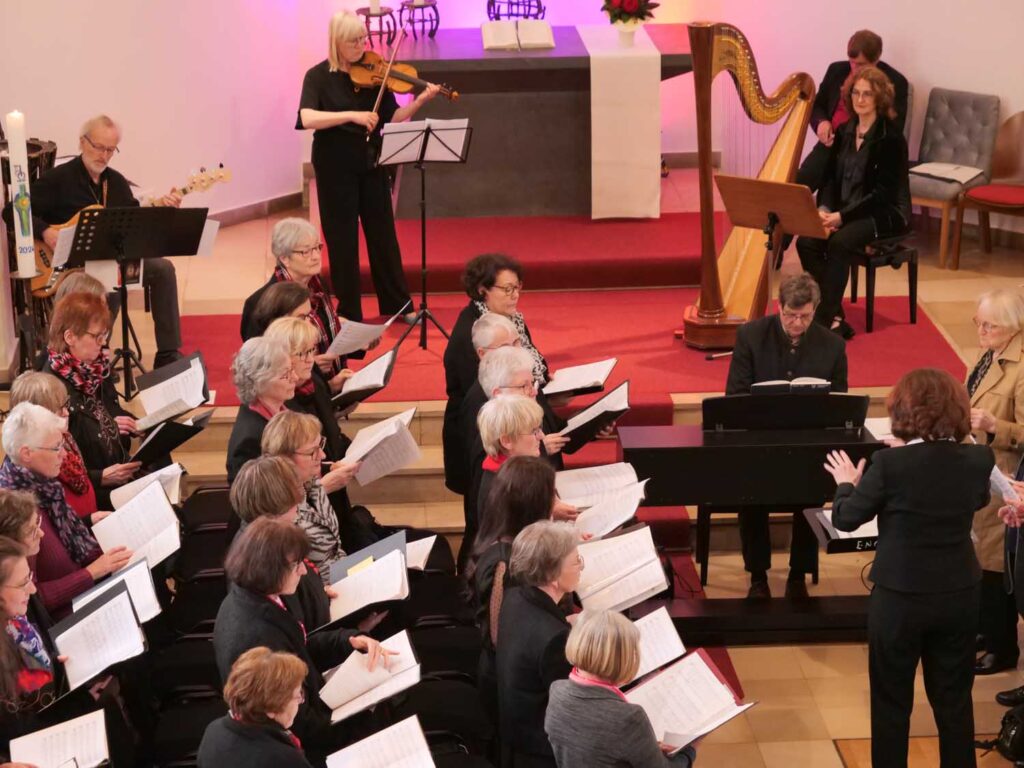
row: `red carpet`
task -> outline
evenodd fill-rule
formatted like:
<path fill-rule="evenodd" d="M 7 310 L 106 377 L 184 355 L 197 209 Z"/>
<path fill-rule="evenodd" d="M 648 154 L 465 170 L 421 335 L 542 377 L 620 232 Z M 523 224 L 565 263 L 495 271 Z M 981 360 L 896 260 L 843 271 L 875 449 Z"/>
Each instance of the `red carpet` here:
<path fill-rule="evenodd" d="M 730 360 L 705 361 L 704 355 L 673 338 L 673 330 L 681 324 L 682 309 L 696 298 L 697 289 L 628 290 L 526 293 L 521 303 L 535 340 L 553 368 L 615 356 L 620 360 L 609 381 L 610 386 L 630 378 L 631 411 L 622 419 L 625 424 L 667 424 L 671 419 L 670 393 L 723 391 Z M 847 307 L 848 320 L 859 333 L 848 345 L 850 386 L 889 386 L 911 368 L 926 366 L 944 368 L 961 380 L 966 372 L 961 360 L 922 311 L 915 326 L 907 324 L 907 300 L 898 296 L 877 299 L 874 333 L 864 333 L 863 302 Z M 183 316 L 183 351 L 202 350 L 209 369 L 210 389 L 217 389 L 217 405 L 237 404 L 229 372 L 230 359 L 240 345 L 237 315 Z M 445 339 L 431 326 L 426 352 L 417 346 L 418 328 L 403 344 L 390 386 L 374 398 L 387 401 L 443 400 L 445 396 L 442 359 Z M 431 296 L 431 307 L 445 327 L 451 328 L 466 298 L 455 294 Z M 382 347 L 391 346 L 402 330 L 397 322 L 389 331 Z"/>
<path fill-rule="evenodd" d="M 461 292 L 460 278 L 466 262 L 475 255 L 490 252 L 507 253 L 524 263 L 526 284 L 533 290 L 551 290 L 595 288 L 684 286 L 699 284 L 700 227 L 698 213 L 669 213 L 656 220 L 618 220 L 594 221 L 586 217 L 494 217 L 427 220 L 427 245 L 430 291 Z M 421 237 L 419 220 L 398 220 L 396 226 L 409 287 L 415 292 L 419 290 Z M 373 294 L 365 246 L 360 235 L 362 293 Z M 716 231 L 721 245 L 729 226 L 725 213 L 717 213 Z M 322 258 L 327 265 L 326 249 Z"/>

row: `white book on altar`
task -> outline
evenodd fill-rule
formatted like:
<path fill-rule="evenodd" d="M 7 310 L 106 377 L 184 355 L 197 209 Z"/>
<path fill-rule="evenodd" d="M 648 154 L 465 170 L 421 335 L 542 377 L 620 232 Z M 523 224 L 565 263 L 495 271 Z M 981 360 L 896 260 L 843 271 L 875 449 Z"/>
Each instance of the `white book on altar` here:
<path fill-rule="evenodd" d="M 585 542 L 578 547 L 579 553 L 584 559 L 585 565 L 576 591 L 585 609 L 622 611 L 656 595 L 668 587 L 667 578 L 655 548 L 649 527 L 642 526 L 629 532 L 596 541 Z"/>
<path fill-rule="evenodd" d="M 560 471 L 556 473 L 556 490 L 561 500 L 581 508 L 591 506 L 621 488 L 639 482 L 634 468 L 629 463 L 620 462 L 607 465 Z"/>
<path fill-rule="evenodd" d="M 633 622 L 640 634 L 640 665 L 631 683 L 639 679 L 685 654 L 686 650 L 666 608 L 663 606 L 657 610 Z"/>
<path fill-rule="evenodd" d="M 519 41 L 515 20 L 497 20 L 484 22 L 481 26 L 482 41 L 484 50 L 519 50 Z"/>
<path fill-rule="evenodd" d="M 72 599 L 72 611 L 76 612 L 122 582 L 126 584 L 133 606 L 140 622 L 144 623 L 151 620 L 161 613 L 161 607 L 156 594 L 154 581 L 147 561 L 143 559 L 131 564 L 110 575 L 109 577 Z"/>
<path fill-rule="evenodd" d="M 327 768 L 436 768 L 425 737 L 417 717 L 414 715 L 406 719 L 329 756 L 327 760 Z"/>
<path fill-rule="evenodd" d="M 617 362 L 616 357 L 597 362 L 557 369 L 551 379 L 543 388 L 544 394 L 548 396 L 567 393 L 580 394 L 601 391 Z"/>
<path fill-rule="evenodd" d="M 678 749 L 688 745 L 752 707 L 754 703 L 742 704 L 704 650 L 690 654 L 625 694 L 627 700 L 642 707 L 647 715 L 657 739 Z"/>
<path fill-rule="evenodd" d="M 372 706 L 419 681 L 420 668 L 406 631 L 403 631 L 381 642 L 382 648 L 396 653 L 387 657 L 386 667 L 381 661 L 386 657 L 380 656 L 374 670 L 369 670 L 367 654 L 354 651 L 344 662 L 325 674 L 325 685 L 320 691 L 320 697 L 332 711 L 332 722 L 338 722 Z"/>
<path fill-rule="evenodd" d="M 343 320 L 338 333 L 327 350 L 327 354 L 342 356 L 364 349 L 377 340 L 381 338 L 390 326 L 406 309 L 411 304 L 411 300 L 383 324 L 368 324 L 350 320 Z"/>
<path fill-rule="evenodd" d="M 20 737 L 10 741 L 9 752 L 12 761 L 43 768 L 94 768 L 109 760 L 109 751 L 106 732 L 104 710 L 99 710 Z"/>
<path fill-rule="evenodd" d="M 420 448 L 408 430 L 417 409 L 413 408 L 377 423 L 366 427 L 356 434 L 344 457 L 347 462 L 362 461 L 362 465 L 355 476 L 361 485 L 366 485 L 380 478 L 417 461 L 421 455 Z"/>
<path fill-rule="evenodd" d="M 332 589 L 336 592 L 336 596 L 330 600 L 330 618 L 333 622 L 373 604 L 404 599 L 409 596 L 409 588 L 406 561 L 401 551 L 395 550 L 377 560 L 369 561 L 364 567 L 357 566 L 348 570 L 348 575 L 332 584 Z"/>
<path fill-rule="evenodd" d="M 520 50 L 549 49 L 556 47 L 551 26 L 549 22 L 539 19 L 518 19 L 516 27 L 516 31 Z"/>
<path fill-rule="evenodd" d="M 180 503 L 180 481 L 185 469 L 181 464 L 175 463 L 165 467 L 161 468 L 119 487 L 113 489 L 110 493 L 111 504 L 116 511 L 122 507 L 144 489 L 153 483 L 158 482 L 163 488 L 168 500 L 172 505 Z"/>
<path fill-rule="evenodd" d="M 598 503 L 590 506 L 578 515 L 573 524 L 579 534 L 589 533 L 593 539 L 600 539 L 632 519 L 645 496 L 645 487 L 647 479 L 611 492 Z"/>
<path fill-rule="evenodd" d="M 121 507 L 93 526 L 93 533 L 104 553 L 118 546 L 124 546 L 133 551 L 131 562 L 147 559 L 151 569 L 181 548 L 179 522 L 160 482 L 148 485 Z"/>

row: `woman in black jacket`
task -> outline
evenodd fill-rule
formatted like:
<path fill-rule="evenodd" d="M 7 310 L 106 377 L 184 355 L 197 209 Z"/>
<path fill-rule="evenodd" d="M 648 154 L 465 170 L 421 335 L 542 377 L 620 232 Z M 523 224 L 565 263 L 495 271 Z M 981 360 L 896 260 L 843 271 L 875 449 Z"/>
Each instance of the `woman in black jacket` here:
<path fill-rule="evenodd" d="M 882 70 L 872 66 L 859 68 L 854 79 L 844 87 L 843 96 L 853 117 L 841 129 L 832 145 L 824 185 L 819 196 L 821 222 L 830 233 L 828 239 L 801 237 L 796 243 L 803 269 L 815 278 L 821 288 L 822 297 L 816 312 L 816 320 L 849 339 L 854 333 L 845 321 L 841 303 L 849 273 L 849 255 L 861 252 L 874 240 L 907 232 L 910 221 L 911 207 L 907 144 L 894 123 L 894 87 Z"/>
<path fill-rule="evenodd" d="M 236 661 L 224 686 L 224 699 L 229 708 L 229 714 L 213 722 L 207 727 L 199 749 L 198 762 L 200 768 L 222 768 L 228 765 L 244 765 L 250 768 L 310 768 L 299 740 L 290 730 L 304 697 L 303 683 L 307 674 L 307 664 L 292 654 L 272 651 L 265 647 L 257 647 L 243 653 Z"/>
<path fill-rule="evenodd" d="M 214 651 L 221 677 L 226 680 L 235 661 L 248 650 L 261 646 L 294 654 L 307 665 L 307 672 L 303 684 L 304 703 L 298 709 L 293 728 L 314 764 L 322 763 L 324 758 L 347 743 L 350 733 L 345 725 L 331 726 L 331 709 L 318 696 L 324 682 L 322 672 L 339 664 L 355 649 L 367 653 L 371 670 L 378 662 L 383 652 L 375 640 L 350 630 L 324 630 L 310 634 L 314 628 L 305 626 L 286 597 L 293 595 L 306 571 L 304 561 L 309 545 L 305 534 L 291 522 L 261 517 L 250 524 L 234 541 L 225 562 L 225 572 L 232 585 L 217 614 L 214 632 Z"/>
<path fill-rule="evenodd" d="M 990 447 L 961 443 L 970 433 L 970 405 L 965 388 L 946 371 L 919 368 L 903 376 L 890 393 L 887 403 L 893 435 L 906 445 L 875 453 L 866 473 L 863 459 L 856 467 L 842 450 L 830 453 L 825 468 L 837 481 L 831 521 L 838 530 L 851 531 L 878 517 L 878 545 L 870 576 L 874 585 L 870 600 L 868 622 L 872 742 L 872 764 L 877 768 L 906 767 L 916 668 L 921 661 L 926 691 L 938 729 L 941 767 L 975 765 L 972 691 L 981 571 L 970 536 L 974 512 L 988 504 L 994 457 Z"/>
<path fill-rule="evenodd" d="M 42 371 L 58 376 L 67 389 L 68 429 L 79 448 L 90 480 L 96 492 L 98 508 L 110 509 L 109 490 L 130 481 L 141 465 L 137 462 L 127 462 L 130 437 L 136 430 L 135 418 L 121 407 L 111 377 L 111 367 L 107 352 L 111 323 L 109 310 L 102 297 L 80 292 L 68 294 L 56 304 L 49 331 L 47 359 Z"/>

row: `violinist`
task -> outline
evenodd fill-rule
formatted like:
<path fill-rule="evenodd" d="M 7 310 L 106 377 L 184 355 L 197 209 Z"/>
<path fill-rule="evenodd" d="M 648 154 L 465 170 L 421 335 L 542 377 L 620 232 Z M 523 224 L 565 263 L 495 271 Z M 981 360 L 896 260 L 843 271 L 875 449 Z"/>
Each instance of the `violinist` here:
<path fill-rule="evenodd" d="M 357 15 L 346 10 L 336 13 L 330 20 L 328 58 L 310 69 L 304 78 L 296 126 L 300 130 L 313 130 L 312 163 L 316 180 L 321 224 L 328 250 L 333 291 L 338 298 L 338 314 L 351 320 L 362 321 L 358 244 L 358 222 L 362 223 L 380 314 L 392 315 L 400 311 L 410 300 L 395 229 L 390 190 L 385 170 L 374 166 L 382 124 L 407 120 L 440 91 L 439 85 L 428 84 L 413 101 L 400 109 L 393 93 L 385 91 L 375 112 L 379 87 L 358 88 L 350 76 L 351 66 L 361 60 L 366 52 L 367 31 Z M 415 322 L 415 312 L 405 314 L 406 322 Z"/>

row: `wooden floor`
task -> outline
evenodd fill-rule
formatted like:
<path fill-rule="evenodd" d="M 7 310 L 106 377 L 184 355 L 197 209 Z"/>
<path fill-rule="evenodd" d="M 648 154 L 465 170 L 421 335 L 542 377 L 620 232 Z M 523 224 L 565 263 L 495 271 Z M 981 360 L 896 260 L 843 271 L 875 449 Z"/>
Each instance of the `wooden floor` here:
<path fill-rule="evenodd" d="M 937 738 L 912 738 L 909 745 L 908 768 L 932 768 L 939 765 L 939 750 Z M 871 764 L 870 752 L 871 744 L 869 739 L 836 741 L 836 746 L 845 768 L 869 768 Z M 985 753 L 980 750 L 976 751 L 978 768 L 992 768 L 1010 764 L 994 751 Z M 978 737 L 984 739 L 993 738 L 990 736 Z"/>
<path fill-rule="evenodd" d="M 700 768 L 837 768 L 869 765 L 869 699 L 866 646 L 850 645 L 746 647 L 730 651 L 749 699 L 760 703 L 702 741 L 699 747 Z M 937 269 L 936 223 L 930 237 L 919 238 L 920 256 L 919 299 L 924 309 L 969 366 L 977 358 L 976 336 L 972 321 L 977 296 L 996 287 L 1017 288 L 1024 280 L 1024 254 L 1000 248 L 985 256 L 972 238 L 966 237 L 959 272 Z M 275 221 L 287 213 L 226 228 L 220 232 L 213 258 L 175 260 L 184 314 L 239 312 L 244 298 L 266 281 L 274 263 L 269 251 L 269 233 Z M 842 555 L 823 559 L 821 584 L 810 588 L 812 594 L 849 594 L 865 591 L 861 575 L 870 559 L 859 555 Z M 973 690 L 976 726 L 980 733 L 997 733 L 1004 710 L 992 700 L 996 692 L 1023 684 L 1021 675 L 1016 671 L 978 679 Z M 911 729 L 914 766 L 938 766 L 935 726 L 919 676 Z M 711 559 L 710 597 L 745 595 L 747 582 L 739 554 L 717 553 Z M 663 185 L 664 210 L 696 210 L 697 198 L 693 173 L 675 170 Z M 906 271 L 882 270 L 878 276 L 878 295 L 906 295 Z M 148 362 L 154 349 L 151 320 L 141 309 L 141 297 L 133 295 L 140 308 L 132 313 Z M 782 595 L 786 555 L 777 551 L 770 582 L 774 593 Z M 792 248 L 783 265 L 786 272 L 800 269 Z M 993 753 L 980 765 L 1009 765 Z"/>

